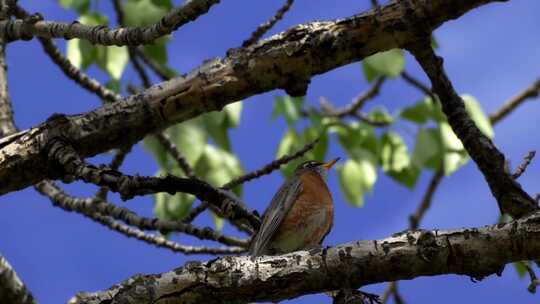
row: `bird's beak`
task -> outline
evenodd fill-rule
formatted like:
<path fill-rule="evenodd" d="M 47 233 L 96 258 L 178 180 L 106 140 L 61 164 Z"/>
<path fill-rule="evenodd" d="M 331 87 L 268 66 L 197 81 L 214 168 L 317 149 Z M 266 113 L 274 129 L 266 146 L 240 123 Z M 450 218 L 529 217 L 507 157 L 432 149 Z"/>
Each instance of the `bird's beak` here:
<path fill-rule="evenodd" d="M 321 166 L 328 170 L 332 168 L 332 167 L 340 158 L 341 157 L 337 157 L 337 158 L 322 165 Z"/>

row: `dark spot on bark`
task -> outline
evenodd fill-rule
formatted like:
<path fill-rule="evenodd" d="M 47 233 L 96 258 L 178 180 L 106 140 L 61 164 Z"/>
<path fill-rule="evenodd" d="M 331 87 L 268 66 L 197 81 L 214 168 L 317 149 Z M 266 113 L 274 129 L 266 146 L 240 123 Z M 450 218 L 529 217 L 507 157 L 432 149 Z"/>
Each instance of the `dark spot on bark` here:
<path fill-rule="evenodd" d="M 382 248 L 386 255 L 387 253 L 388 255 L 388 253 L 390 250 L 390 244 L 389 246 L 388 242 L 383 242 L 381 248 L 382 246 Z"/>

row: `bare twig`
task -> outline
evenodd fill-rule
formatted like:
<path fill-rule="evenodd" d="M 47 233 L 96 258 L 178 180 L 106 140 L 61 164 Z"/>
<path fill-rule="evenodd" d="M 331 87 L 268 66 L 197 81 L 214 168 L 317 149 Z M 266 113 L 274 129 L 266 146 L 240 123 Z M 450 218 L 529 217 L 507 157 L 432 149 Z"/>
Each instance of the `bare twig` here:
<path fill-rule="evenodd" d="M 164 70 L 163 72 L 163 68 L 159 66 L 156 62 L 144 54 L 144 53 L 141 49 L 141 47 L 137 47 L 133 49 L 135 55 L 139 58 L 162 80 L 170 80 L 171 78 Z"/>
<path fill-rule="evenodd" d="M 134 46 L 150 43 L 159 38 L 169 34 L 176 30 L 183 25 L 194 20 L 208 11 L 210 7 L 219 2 L 219 0 L 191 0 L 175 8 L 168 13 L 159 21 L 147 27 L 139 27 L 119 28 L 113 29 L 100 25 L 94 26 L 81 24 L 76 22 L 70 23 L 47 21 L 25 18 L 26 19 L 8 20 L 0 21 L 0 30 L 6 38 L 12 40 L 25 39 L 30 39 L 35 36 L 46 38 L 65 38 L 69 39 L 74 38 L 85 39 L 95 44 L 106 45 L 127 45 Z"/>
<path fill-rule="evenodd" d="M 107 216 L 104 216 L 98 213 L 84 213 L 80 213 L 95 221 L 102 224 L 110 229 L 121 233 L 128 237 L 132 237 L 158 247 L 168 249 L 174 252 L 180 252 L 186 254 L 237 254 L 246 251 L 246 249 L 241 247 L 218 247 L 196 246 L 192 246 L 182 245 L 169 240 L 164 237 L 159 235 L 149 234 L 139 229 L 122 224 Z"/>
<path fill-rule="evenodd" d="M 530 263 L 523 263 L 524 266 L 526 270 L 529 275 L 530 281 L 530 283 L 527 289 L 531 293 L 536 293 L 537 286 L 540 285 L 540 279 L 539 281 L 534 271 L 530 265 L 528 264 Z"/>
<path fill-rule="evenodd" d="M 46 181 L 36 185 L 36 190 L 50 198 L 54 205 L 68 211 L 72 211 L 82 213 L 86 215 L 97 213 L 104 216 L 108 216 L 114 219 L 122 221 L 129 225 L 137 227 L 141 229 L 148 230 L 168 231 L 181 232 L 191 235 L 200 239 L 212 240 L 218 242 L 231 246 L 239 246 L 243 247 L 247 246 L 247 242 L 243 240 L 223 235 L 208 227 L 202 228 L 176 221 L 168 221 L 151 218 L 140 217 L 133 212 L 125 208 L 117 206 L 113 204 L 93 198 L 84 199 L 72 197 L 51 182 Z"/>
<path fill-rule="evenodd" d="M 175 160 L 186 176 L 190 178 L 194 178 L 195 177 L 193 169 L 184 156 L 178 149 L 175 144 L 165 132 L 163 132 L 155 135 L 159 142 L 166 150 Z"/>
<path fill-rule="evenodd" d="M 282 19 L 284 15 L 290 8 L 294 2 L 294 0 L 286 0 L 285 4 L 279 9 L 271 19 L 264 23 L 258 26 L 256 30 L 251 34 L 250 38 L 246 39 L 242 44 L 242 47 L 246 47 L 251 45 L 258 41 L 263 35 L 275 25 L 278 21 Z"/>
<path fill-rule="evenodd" d="M 133 146 L 128 146 L 123 148 L 122 148 L 117 151 L 110 164 L 109 167 L 114 170 L 118 170 L 125 159 L 127 155 L 131 150 Z M 96 194 L 96 198 L 103 200 L 106 200 L 108 191 L 108 187 L 101 187 Z"/>
<path fill-rule="evenodd" d="M 361 94 L 357 97 L 349 104 L 343 107 L 338 109 L 334 109 L 334 107 L 323 99 L 321 99 L 321 108 L 323 109 L 323 113 L 327 115 L 342 118 L 349 115 L 353 115 L 363 107 L 365 103 L 376 96 L 379 92 L 381 87 L 387 78 L 384 77 L 378 77 L 369 89 L 365 92 Z"/>
<path fill-rule="evenodd" d="M 533 98 L 538 96 L 540 89 L 540 78 L 524 90 L 513 97 L 509 100 L 505 102 L 501 108 L 494 113 L 489 116 L 491 123 L 494 124 L 498 122 L 505 117 L 516 108 L 525 101 L 530 98 Z"/>
<path fill-rule="evenodd" d="M 261 168 L 234 179 L 225 184 L 222 188 L 227 189 L 233 188 L 238 185 L 259 177 L 269 174 L 275 170 L 279 169 L 283 165 L 295 159 L 303 156 L 306 152 L 310 150 L 318 143 L 319 139 L 316 139 L 295 152 L 293 154 L 287 155 L 275 160 Z"/>
<path fill-rule="evenodd" d="M 431 205 L 433 198 L 434 194 L 442 179 L 444 175 L 443 170 L 439 169 L 433 176 L 425 193 L 420 204 L 415 212 L 409 216 L 409 229 L 417 229 L 419 226 L 421 220 Z"/>
<path fill-rule="evenodd" d="M 528 166 L 531 162 L 534 157 L 536 152 L 534 151 L 529 151 L 527 155 L 524 158 L 522 163 L 518 166 L 516 170 L 512 175 L 512 176 L 514 179 L 518 179 L 525 171 Z"/>
<path fill-rule="evenodd" d="M 401 77 L 407 82 L 418 89 L 425 94 L 431 97 L 431 98 L 434 103 L 437 99 L 436 96 L 429 87 L 413 77 L 413 76 L 409 74 L 405 71 L 401 72 Z"/>
<path fill-rule="evenodd" d="M 191 209 L 188 213 L 182 220 L 182 222 L 187 223 L 188 223 L 192 222 L 195 218 L 206 210 L 209 206 L 209 204 L 208 203 L 203 201 L 196 207 Z"/>

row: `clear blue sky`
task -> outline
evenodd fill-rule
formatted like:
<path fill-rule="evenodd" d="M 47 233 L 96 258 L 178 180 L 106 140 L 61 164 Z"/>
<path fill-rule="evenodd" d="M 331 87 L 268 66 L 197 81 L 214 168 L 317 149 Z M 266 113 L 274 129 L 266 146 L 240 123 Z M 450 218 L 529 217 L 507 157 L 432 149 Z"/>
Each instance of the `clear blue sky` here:
<path fill-rule="evenodd" d="M 206 260 L 206 256 L 186 256 L 153 247 L 111 231 L 76 214 L 62 211 L 31 189 L 0 196 L 0 252 L 8 259 L 40 303 L 63 303 L 78 291 L 102 290 L 134 274 L 163 272 L 182 265 L 187 260 Z M 455 21 L 445 24 L 435 32 L 450 77 L 459 93 L 469 93 L 476 97 L 489 114 L 506 100 L 540 76 L 540 17 L 540 2 L 535 0 L 513 0 L 480 8 Z M 53 113 L 79 113 L 99 107 L 98 99 L 72 83 L 44 55 L 39 44 L 35 41 L 12 43 L 8 49 L 9 81 L 18 127 L 27 128 L 41 122 Z M 225 55 L 227 48 L 239 46 L 256 26 L 273 14 L 283 1 L 240 1 L 224 0 L 206 15 L 176 32 L 169 49 L 172 66 L 182 72 L 198 66 L 203 59 Z M 424 173 L 415 190 L 409 191 L 381 174 L 374 191 L 363 208 L 351 208 L 340 193 L 335 174 L 331 173 L 329 181 L 336 203 L 335 227 L 324 243 L 331 245 L 353 240 L 382 238 L 407 228 L 407 216 L 417 207 L 431 173 Z M 493 276 L 474 284 L 468 277 L 451 275 L 400 282 L 400 290 L 408 303 L 531 303 L 540 298 L 526 292 L 527 280 L 519 280 L 512 266 L 508 266 L 501 277 Z M 471 162 L 454 174 L 444 180 L 423 223 L 422 228 L 452 228 L 487 225 L 496 222 L 498 209 L 481 175 Z M 283 91 L 274 91 L 246 99 L 240 127 L 232 132 L 232 144 L 247 170 L 255 169 L 271 160 L 285 128 L 284 121 L 270 121 L 273 95 L 282 95 Z M 529 150 L 540 148 L 540 140 L 535 131 L 540 113 L 539 99 L 526 104 L 495 128 L 495 142 L 516 165 Z M 322 95 L 337 104 L 345 104 L 367 87 L 359 64 L 352 64 L 313 79 L 306 99 L 314 105 Z M 272 34 L 303 22 L 346 17 L 367 9 L 371 1 L 345 0 L 337 1 L 297 0 L 289 14 L 273 29 Z M 277 173 L 245 185 L 245 200 L 252 207 L 262 211 L 282 181 L 282 175 Z M 382 93 L 371 105 L 382 104 L 392 109 L 412 104 L 420 98 L 420 94 L 397 79 L 387 84 Z M 46 19 L 70 21 L 76 17 L 58 6 L 56 1 L 20 0 L 28 10 L 41 12 Z M 153 175 L 158 169 L 149 155 L 138 146 L 128 158 L 122 169 L 130 173 Z M 539 166 L 536 160 L 519 181 L 530 194 L 538 192 Z M 151 215 L 152 201 L 147 198 L 131 201 L 128 205 L 141 214 Z M 327 296 L 313 295 L 289 301 L 291 303 L 329 303 Z M 411 57 L 407 56 L 407 71 L 426 80 Z M 91 193 L 86 185 L 74 184 L 68 188 L 75 193 Z M 330 156 L 344 156 L 333 138 L 330 150 Z M 381 293 L 385 285 L 364 287 L 368 291 Z M 110 1 L 99 1 L 99 5 L 110 13 Z M 103 74 L 93 67 L 89 73 L 103 80 Z M 125 79 L 135 81 L 135 74 L 128 68 Z M 210 223 L 206 215 L 196 223 Z M 98 157 L 94 162 L 105 162 L 109 157 Z"/>

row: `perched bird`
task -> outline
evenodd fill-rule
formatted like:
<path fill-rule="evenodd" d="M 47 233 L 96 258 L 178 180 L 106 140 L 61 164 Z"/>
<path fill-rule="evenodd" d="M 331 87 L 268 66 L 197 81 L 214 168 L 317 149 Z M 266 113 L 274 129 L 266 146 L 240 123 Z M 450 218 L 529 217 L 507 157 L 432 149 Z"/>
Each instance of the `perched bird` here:
<path fill-rule="evenodd" d="M 324 163 L 312 160 L 301 163 L 295 170 L 293 177 L 286 181 L 280 188 L 273 198 L 269 206 L 263 215 L 261 227 L 252 240 L 249 252 L 253 256 L 281 254 L 304 249 L 311 249 L 319 246 L 332 227 L 333 221 L 333 203 L 331 194 L 324 180 L 326 173 L 340 158 L 336 158 L 330 162 Z"/>

